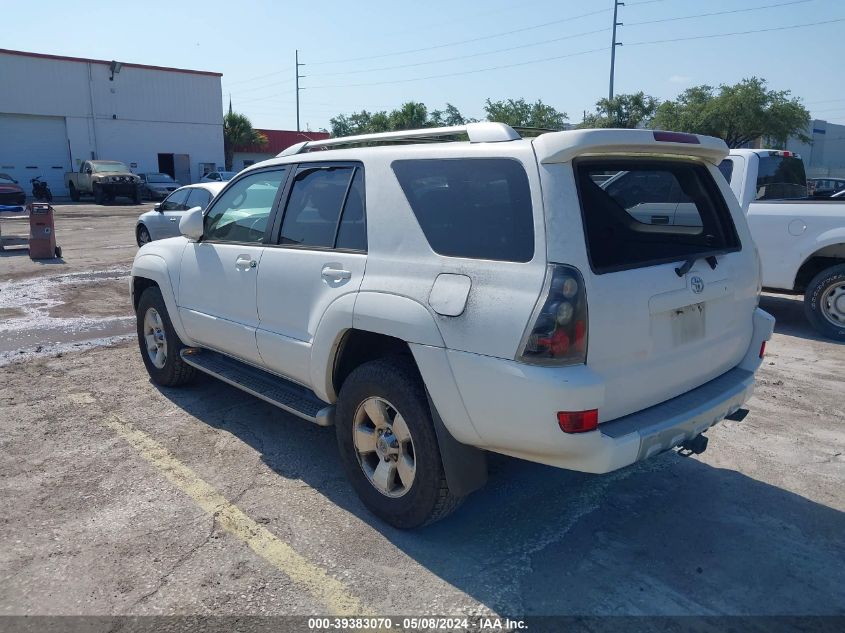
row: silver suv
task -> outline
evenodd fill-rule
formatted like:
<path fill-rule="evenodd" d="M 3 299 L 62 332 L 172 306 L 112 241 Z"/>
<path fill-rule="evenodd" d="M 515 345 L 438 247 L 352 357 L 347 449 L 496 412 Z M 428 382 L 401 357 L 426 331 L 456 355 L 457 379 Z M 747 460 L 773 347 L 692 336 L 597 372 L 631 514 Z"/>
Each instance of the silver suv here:
<path fill-rule="evenodd" d="M 162 385 L 182 385 L 201 370 L 313 423 L 334 426 L 341 459 L 353 487 L 369 510 L 396 527 L 411 528 L 442 518 L 485 481 L 487 450 L 592 474 L 608 472 L 675 447 L 699 453 L 707 446 L 703 432 L 723 418 L 741 419 L 774 319 L 758 308 L 760 269 L 744 216 L 716 166 L 728 153 L 722 140 L 648 130 L 584 130 L 548 133 L 529 140 L 502 123 L 477 124 L 302 143 L 238 174 L 204 211 L 192 208 L 180 221 L 181 236 L 144 245 L 131 270 L 141 355 L 153 380 Z"/>

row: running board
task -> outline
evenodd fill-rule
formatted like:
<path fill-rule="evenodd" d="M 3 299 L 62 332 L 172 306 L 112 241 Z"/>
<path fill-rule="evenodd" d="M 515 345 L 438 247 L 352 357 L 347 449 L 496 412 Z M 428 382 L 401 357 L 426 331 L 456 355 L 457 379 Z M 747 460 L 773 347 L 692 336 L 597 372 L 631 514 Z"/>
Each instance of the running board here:
<path fill-rule="evenodd" d="M 183 361 L 199 370 L 297 416 L 321 426 L 333 426 L 334 406 L 327 404 L 321 400 L 310 390 L 293 382 L 214 351 L 195 348 L 184 348 L 180 354 Z"/>

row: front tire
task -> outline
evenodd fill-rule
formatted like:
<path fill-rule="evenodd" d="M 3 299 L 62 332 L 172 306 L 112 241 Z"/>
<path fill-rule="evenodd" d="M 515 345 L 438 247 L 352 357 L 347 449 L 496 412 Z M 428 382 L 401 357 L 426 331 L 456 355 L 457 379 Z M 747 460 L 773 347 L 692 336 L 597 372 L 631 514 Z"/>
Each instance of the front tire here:
<path fill-rule="evenodd" d="M 140 187 L 137 187 L 132 197 L 132 200 L 135 205 L 140 204 L 142 200 L 142 195 Z"/>
<path fill-rule="evenodd" d="M 94 200 L 96 204 L 100 205 L 104 204 L 104 193 L 101 187 L 97 185 L 93 185 L 93 194 Z"/>
<path fill-rule="evenodd" d="M 397 528 L 406 529 L 419 527 L 442 519 L 458 507 L 463 499 L 450 492 L 444 472 L 430 410 L 421 377 L 412 360 L 402 357 L 394 357 L 368 362 L 358 367 L 347 377 L 340 391 L 336 414 L 336 431 L 341 460 L 349 480 L 362 502 L 372 513 Z"/>
<path fill-rule="evenodd" d="M 813 327 L 823 335 L 834 340 L 845 342 L 845 265 L 836 265 L 821 271 L 811 280 L 806 289 L 804 299 L 805 314 Z"/>
<path fill-rule="evenodd" d="M 70 197 L 72 201 L 77 202 L 80 200 L 80 193 L 72 182 L 69 185 L 69 191 Z"/>
<path fill-rule="evenodd" d="M 143 361 L 153 382 L 162 386 L 179 386 L 189 383 L 195 378 L 196 369 L 183 361 L 180 352 L 185 346 L 179 338 L 172 325 L 167 309 L 160 291 L 157 287 L 146 288 L 141 296 L 136 313 L 138 341 Z"/>

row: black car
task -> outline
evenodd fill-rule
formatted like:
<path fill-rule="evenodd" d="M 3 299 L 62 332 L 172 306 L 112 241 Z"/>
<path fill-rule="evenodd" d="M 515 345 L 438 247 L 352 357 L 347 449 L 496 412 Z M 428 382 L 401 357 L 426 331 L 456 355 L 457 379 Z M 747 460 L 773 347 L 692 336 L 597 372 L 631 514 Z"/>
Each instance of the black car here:
<path fill-rule="evenodd" d="M 845 178 L 812 178 L 808 180 L 808 190 L 813 197 L 829 197 L 845 188 Z"/>
<path fill-rule="evenodd" d="M 19 185 L 17 181 L 10 176 L 4 173 L 0 173 L 0 205 L 20 206 L 25 204 L 26 196 L 25 191 Z"/>

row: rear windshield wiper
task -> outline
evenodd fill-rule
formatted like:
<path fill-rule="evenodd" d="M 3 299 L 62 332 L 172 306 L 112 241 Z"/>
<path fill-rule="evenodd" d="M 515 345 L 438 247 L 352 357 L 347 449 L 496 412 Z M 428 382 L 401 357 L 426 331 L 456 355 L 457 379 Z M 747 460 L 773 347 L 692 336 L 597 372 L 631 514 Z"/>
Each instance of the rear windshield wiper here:
<path fill-rule="evenodd" d="M 675 268 L 675 271 L 679 278 L 687 274 L 698 259 L 704 259 L 709 265 L 711 269 L 716 269 L 718 262 L 715 254 L 712 254 L 704 256 L 696 254 L 691 256 L 685 260 L 684 264 L 680 267 Z"/>

